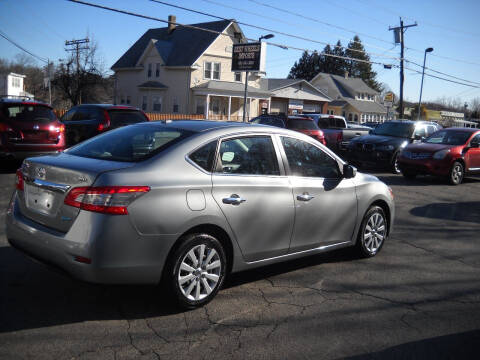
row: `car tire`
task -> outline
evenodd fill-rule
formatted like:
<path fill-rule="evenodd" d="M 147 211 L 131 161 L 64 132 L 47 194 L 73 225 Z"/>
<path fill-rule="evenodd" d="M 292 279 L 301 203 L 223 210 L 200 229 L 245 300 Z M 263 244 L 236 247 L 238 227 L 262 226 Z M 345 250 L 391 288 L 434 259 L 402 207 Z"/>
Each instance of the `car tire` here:
<path fill-rule="evenodd" d="M 391 167 L 391 172 L 394 174 L 400 174 L 401 172 L 401 171 L 398 164 L 398 151 L 397 154 L 396 152 L 392 158 Z"/>
<path fill-rule="evenodd" d="M 403 174 L 404 178 L 411 180 L 415 179 L 417 175 L 417 173 L 413 171 L 402 171 L 402 176 Z"/>
<path fill-rule="evenodd" d="M 203 306 L 213 299 L 223 284 L 225 278 L 227 263 L 224 250 L 220 242 L 214 237 L 208 234 L 200 233 L 195 234 L 188 234 L 180 239 L 180 244 L 171 255 L 168 261 L 163 277 L 164 283 L 168 288 L 171 299 L 180 307 L 186 309 L 192 309 Z"/>
<path fill-rule="evenodd" d="M 449 183 L 452 185 L 458 185 L 462 183 L 464 176 L 464 167 L 462 163 L 458 161 L 455 161 L 452 166 L 449 175 Z"/>
<path fill-rule="evenodd" d="M 371 206 L 364 215 L 357 237 L 356 250 L 357 255 L 364 258 L 373 257 L 380 251 L 388 235 L 388 223 L 383 209 L 378 206 Z"/>

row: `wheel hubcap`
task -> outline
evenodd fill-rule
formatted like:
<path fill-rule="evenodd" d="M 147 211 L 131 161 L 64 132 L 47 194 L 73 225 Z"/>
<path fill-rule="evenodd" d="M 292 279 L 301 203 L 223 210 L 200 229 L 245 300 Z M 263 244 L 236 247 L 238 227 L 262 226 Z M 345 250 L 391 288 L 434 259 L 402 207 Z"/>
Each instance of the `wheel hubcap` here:
<path fill-rule="evenodd" d="M 190 300 L 196 301 L 201 300 L 208 296 L 217 287 L 220 277 L 222 264 L 219 255 L 215 249 L 207 247 L 204 243 L 190 249 L 184 257 L 181 262 L 177 280 L 180 289 L 185 297 Z"/>
<path fill-rule="evenodd" d="M 452 175 L 452 177 L 454 181 L 454 182 L 458 182 L 461 178 L 463 173 L 462 170 L 461 166 L 457 165 L 453 168 Z"/>
<path fill-rule="evenodd" d="M 372 253 L 376 252 L 379 249 L 385 238 L 386 230 L 385 221 L 383 217 L 380 213 L 375 213 L 370 216 L 367 222 L 364 232 L 363 237 L 364 243 L 367 250 Z"/>

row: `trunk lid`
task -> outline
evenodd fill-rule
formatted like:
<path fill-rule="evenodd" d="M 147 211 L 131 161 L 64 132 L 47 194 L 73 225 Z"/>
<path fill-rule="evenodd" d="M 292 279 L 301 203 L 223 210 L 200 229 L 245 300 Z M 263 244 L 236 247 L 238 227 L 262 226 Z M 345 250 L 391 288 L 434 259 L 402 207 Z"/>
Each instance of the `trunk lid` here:
<path fill-rule="evenodd" d="M 24 179 L 24 191 L 18 191 L 20 210 L 24 216 L 38 223 L 61 232 L 67 232 L 78 215 L 80 209 L 63 204 L 65 197 L 72 188 L 92 185 L 99 174 L 106 172 L 134 166 L 136 163 L 128 163 L 84 158 L 63 153 L 58 155 L 32 158 L 25 160 L 22 166 L 22 171 Z"/>

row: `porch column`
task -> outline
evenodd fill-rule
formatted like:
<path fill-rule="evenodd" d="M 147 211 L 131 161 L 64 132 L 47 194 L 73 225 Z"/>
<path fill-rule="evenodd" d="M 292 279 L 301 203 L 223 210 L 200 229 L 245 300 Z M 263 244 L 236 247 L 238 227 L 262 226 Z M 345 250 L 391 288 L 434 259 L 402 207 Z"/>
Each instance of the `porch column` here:
<path fill-rule="evenodd" d="M 267 99 L 268 103 L 268 112 L 270 115 L 271 111 L 271 98 L 269 98 Z"/>
<path fill-rule="evenodd" d="M 207 94 L 206 99 L 206 108 L 205 112 L 206 111 L 205 117 L 208 121 L 209 117 L 209 108 L 210 96 L 211 95 Z"/>
<path fill-rule="evenodd" d="M 231 117 L 231 96 L 229 96 L 228 99 L 228 121 L 230 121 Z"/>

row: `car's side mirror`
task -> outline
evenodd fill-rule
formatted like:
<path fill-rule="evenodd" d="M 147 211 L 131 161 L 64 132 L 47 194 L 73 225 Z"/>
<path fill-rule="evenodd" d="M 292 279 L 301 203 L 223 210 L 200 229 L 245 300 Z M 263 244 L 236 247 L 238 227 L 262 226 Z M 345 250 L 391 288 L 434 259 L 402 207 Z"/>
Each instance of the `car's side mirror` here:
<path fill-rule="evenodd" d="M 357 170 L 356 168 L 351 165 L 347 164 L 344 164 L 343 169 L 343 177 L 347 179 L 353 178 L 356 176 Z"/>

